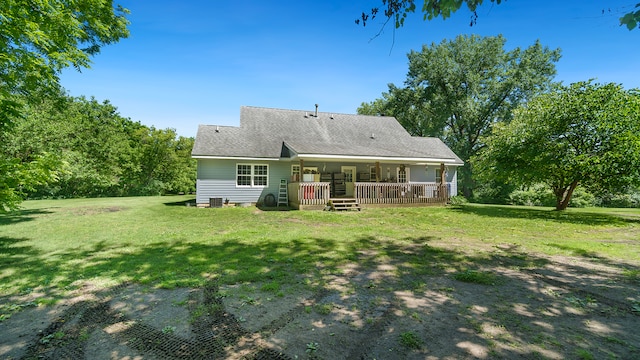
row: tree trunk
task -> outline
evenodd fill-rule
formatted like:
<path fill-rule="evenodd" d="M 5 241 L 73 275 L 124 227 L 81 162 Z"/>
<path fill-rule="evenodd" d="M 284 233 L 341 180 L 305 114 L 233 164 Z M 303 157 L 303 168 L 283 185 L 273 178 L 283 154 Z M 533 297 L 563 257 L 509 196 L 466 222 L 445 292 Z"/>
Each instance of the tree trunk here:
<path fill-rule="evenodd" d="M 555 191 L 556 199 L 556 210 L 559 211 L 566 210 L 570 201 L 572 195 L 574 191 L 578 184 L 578 180 L 574 180 L 569 186 L 568 188 L 559 189 Z"/>
<path fill-rule="evenodd" d="M 459 168 L 459 174 L 461 177 L 461 181 L 463 196 L 468 199 L 472 199 L 473 195 L 474 184 L 472 176 L 472 169 L 471 171 L 470 166 L 467 162 L 463 167 Z"/>

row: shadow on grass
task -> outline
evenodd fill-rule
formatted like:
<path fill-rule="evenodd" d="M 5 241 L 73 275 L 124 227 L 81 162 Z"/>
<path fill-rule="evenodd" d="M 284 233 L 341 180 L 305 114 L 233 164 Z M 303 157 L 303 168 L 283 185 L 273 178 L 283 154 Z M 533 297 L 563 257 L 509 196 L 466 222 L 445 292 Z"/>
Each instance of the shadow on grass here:
<path fill-rule="evenodd" d="M 294 210 L 294 209 L 288 206 L 274 206 L 258 205 L 257 208 L 262 211 L 290 211 Z"/>
<path fill-rule="evenodd" d="M 21 238 L 19 239 L 0 236 L 0 273 L 4 270 L 9 271 L 18 268 L 20 263 L 27 263 L 31 261 L 31 259 L 40 255 L 39 251 L 30 246 L 24 246 L 20 244 L 28 239 L 26 238 Z M 37 266 L 45 266 L 40 261 L 36 262 Z M 22 280 L 28 280 L 30 276 L 29 276 Z M 1 284 L 4 281 L 0 281 Z"/>
<path fill-rule="evenodd" d="M 592 213 L 584 211 L 577 212 L 571 211 L 557 211 L 546 208 L 531 208 L 515 207 L 506 205 L 502 206 L 496 205 L 480 205 L 469 204 L 453 207 L 454 211 L 488 217 L 499 218 L 510 218 L 554 221 L 564 223 L 568 223 L 588 225 L 618 225 L 622 226 L 631 223 L 640 224 L 640 219 L 626 217 L 612 214 Z"/>
<path fill-rule="evenodd" d="M 181 201 L 165 202 L 164 205 L 169 206 L 196 206 L 196 201 L 194 197 L 193 199 L 183 200 Z"/>
<path fill-rule="evenodd" d="M 31 221 L 35 219 L 38 215 L 49 214 L 53 212 L 42 209 L 34 209 L 32 210 L 20 210 L 3 213 L 0 212 L 0 226 L 5 225 L 9 225 L 17 223 Z"/>
<path fill-rule="evenodd" d="M 255 283 L 274 281 L 283 284 L 302 284 L 305 279 L 316 296 L 312 300 L 318 304 L 337 305 L 352 312 L 351 317 L 364 320 L 360 326 L 346 326 L 348 332 L 335 334 L 336 343 L 322 346 L 340 346 L 345 358 L 382 357 L 392 346 L 398 359 L 423 353 L 437 358 L 480 357 L 518 358 L 525 357 L 573 357 L 578 350 L 585 349 L 598 359 L 608 354 L 637 355 L 640 339 L 635 328 L 637 324 L 618 298 L 609 297 L 608 291 L 626 291 L 623 275 L 587 278 L 597 272 L 585 264 L 558 264 L 564 267 L 547 267 L 548 260 L 521 252 L 518 248 L 506 248 L 492 254 L 465 255 L 460 251 L 438 248 L 429 244 L 434 238 L 425 235 L 398 240 L 390 240 L 372 235 L 343 241 L 323 238 L 297 239 L 279 243 L 274 241 L 249 243 L 234 239 L 217 240 L 210 243 L 191 243 L 186 239 L 154 243 L 141 247 L 101 242 L 86 250 L 60 253 L 53 257 L 19 245 L 24 239 L 0 238 L 0 247 L 4 255 L 2 269 L 11 274 L 0 279 L 4 284 L 34 288 L 52 283 L 54 277 L 63 280 L 51 285 L 58 289 L 71 288 L 73 282 L 96 278 L 111 278 L 120 283 L 131 282 L 163 287 L 205 287 L 212 277 L 220 284 Z M 263 333 L 301 332 L 305 329 L 319 333 L 329 324 L 340 324 L 346 321 L 343 312 L 331 312 L 322 315 L 292 310 L 281 326 L 263 329 Z M 478 269 L 493 274 L 499 281 L 493 286 L 470 284 L 454 280 L 452 274 L 469 269 Z M 405 349 L 398 345 L 398 333 L 411 332 L 426 343 L 425 349 Z M 288 347 L 303 347 L 314 339 L 304 334 L 284 341 Z M 610 341 L 601 340 L 603 335 L 581 323 L 605 323 Z M 335 286 L 336 279 L 346 279 L 341 284 L 350 290 L 338 293 Z M 506 216 L 529 216 L 527 211 L 517 210 Z M 629 269 L 629 265 L 608 261 L 611 267 Z M 587 305 L 595 302 L 603 305 L 591 312 Z M 154 336 L 164 336 L 157 329 Z M 327 357 L 321 350 L 316 355 Z"/>
<path fill-rule="evenodd" d="M 608 260 L 607 258 L 599 256 L 596 252 L 586 250 L 575 247 L 554 243 L 546 243 L 546 245 L 555 248 L 565 251 L 568 251 L 577 256 L 593 259 L 598 259 L 602 262 L 607 262 Z"/>

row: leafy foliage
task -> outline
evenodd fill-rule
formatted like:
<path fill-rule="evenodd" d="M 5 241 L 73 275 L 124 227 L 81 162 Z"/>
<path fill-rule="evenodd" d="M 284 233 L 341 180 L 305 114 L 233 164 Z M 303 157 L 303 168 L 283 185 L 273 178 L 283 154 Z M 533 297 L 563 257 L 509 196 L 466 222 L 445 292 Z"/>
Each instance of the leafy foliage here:
<path fill-rule="evenodd" d="M 59 82 L 58 74 L 64 68 L 72 66 L 78 69 L 90 67 L 90 57 L 100 51 L 101 46 L 112 43 L 128 36 L 126 15 L 129 11 L 119 6 L 114 7 L 111 1 L 93 0 L 76 0 L 72 1 L 56 0 L 33 1 L 27 0 L 3 0 L 0 4 L 0 55 L 0 128 L 19 116 L 21 111 L 21 101 L 16 98 L 16 94 L 28 94 L 27 99 L 33 98 L 37 92 L 57 92 Z"/>
<path fill-rule="evenodd" d="M 417 6 L 415 0 L 382 0 L 382 7 L 373 7 L 369 12 L 362 12 L 361 17 L 355 20 L 356 24 L 361 24 L 365 27 L 368 20 L 372 20 L 380 14 L 382 8 L 382 13 L 386 18 L 385 25 L 393 18 L 396 29 L 402 27 L 408 14 L 416 12 Z M 476 24 L 478 17 L 476 9 L 483 4 L 484 0 L 424 0 L 423 4 L 420 10 L 423 14 L 423 20 L 431 20 L 439 17 L 445 20 L 461 8 L 464 3 L 472 14 L 470 20 L 470 27 Z M 635 5 L 634 10 L 627 13 L 619 19 L 621 27 L 623 24 L 630 30 L 635 29 L 640 22 L 640 3 Z M 490 2 L 500 5 L 503 0 L 490 0 L 486 2 Z"/>
<path fill-rule="evenodd" d="M 452 14 L 461 8 L 464 3 L 473 14 L 470 25 L 474 25 L 477 19 L 476 9 L 483 3 L 483 0 L 425 0 L 421 9 L 424 20 L 431 20 L 438 17 L 445 19 L 449 18 Z M 414 13 L 417 8 L 415 0 L 382 0 L 383 15 L 387 18 L 387 23 L 392 17 L 395 21 L 395 27 L 398 28 L 404 25 L 404 21 L 409 13 Z M 363 26 L 366 26 L 367 21 L 375 19 L 380 12 L 380 7 L 373 7 L 370 12 L 363 12 L 360 18 L 356 20 L 356 25 L 362 21 Z M 502 0 L 489 0 L 493 3 L 500 4 Z"/>
<path fill-rule="evenodd" d="M 62 69 L 72 66 L 78 69 L 89 67 L 91 56 L 99 53 L 101 46 L 112 43 L 128 36 L 127 10 L 118 5 L 114 7 L 112 1 L 92 0 L 42 0 L 38 1 L 24 0 L 3 0 L 0 5 L 0 138 L 6 138 L 18 119 L 25 119 L 25 104 L 37 104 L 44 99 L 59 96 L 59 74 Z M 41 151 L 26 153 L 21 157 L 7 156 L 12 151 L 2 148 L 0 152 L 0 211 L 15 208 L 25 194 L 54 180 L 62 173 L 55 161 L 60 161 L 60 157 L 52 157 Z M 32 134 L 37 139 L 39 134 Z"/>
<path fill-rule="evenodd" d="M 178 137 L 173 129 L 160 130 L 153 127 L 149 128 L 143 127 L 134 134 L 137 144 L 135 155 L 135 162 L 136 166 L 129 184 L 131 189 L 127 192 L 131 195 L 158 195 L 167 193 L 190 192 L 195 190 L 196 163 L 191 157 L 191 150 L 193 146 L 194 138 Z"/>
<path fill-rule="evenodd" d="M 514 109 L 536 94 L 548 89 L 555 72 L 555 62 L 560 58 L 560 51 L 547 49 L 538 42 L 525 49 L 517 48 L 506 52 L 504 48 L 506 41 L 502 36 L 487 37 L 459 35 L 455 40 L 446 40 L 438 44 L 424 45 L 421 52 L 413 51 L 408 54 L 409 68 L 403 89 L 390 83 L 388 93 L 384 93 L 380 99 L 368 104 L 362 104 L 358 111 L 362 114 L 384 114 L 396 117 L 403 126 L 414 136 L 440 136 L 465 163 L 483 146 L 481 136 L 490 133 L 491 125 L 497 122 L 510 120 Z M 471 197 L 474 186 L 471 167 L 467 162 L 460 172 L 463 192 L 466 197 Z"/>
<path fill-rule="evenodd" d="M 597 199 L 597 205 L 606 207 L 625 208 L 640 208 L 640 189 L 631 187 L 627 192 L 621 193 L 605 193 L 600 195 Z"/>
<path fill-rule="evenodd" d="M 623 192 L 628 186 L 640 183 L 640 95 L 635 91 L 626 91 L 618 85 L 612 84 L 601 85 L 588 82 L 581 82 L 567 86 L 559 86 L 551 92 L 541 95 L 516 111 L 514 119 L 510 124 L 496 124 L 493 136 L 485 138 L 487 146 L 474 161 L 484 177 L 498 178 L 514 184 L 531 185 L 544 182 L 552 191 L 556 199 L 556 209 L 561 210 L 566 208 L 576 187 L 581 184 L 590 192 L 596 194 L 604 192 Z"/>
<path fill-rule="evenodd" d="M 61 163 L 53 154 L 43 154 L 34 156 L 32 160 L 28 162 L 21 162 L 17 159 L 0 156 L 0 213 L 15 210 L 23 199 L 30 191 L 34 191 L 36 187 L 47 184 L 57 179 L 58 173 L 56 170 Z"/>
<path fill-rule="evenodd" d="M 555 196 L 551 189 L 543 184 L 537 184 L 530 187 L 513 191 L 509 196 L 509 203 L 513 205 L 540 206 L 555 206 L 556 200 Z M 574 192 L 569 203 L 569 207 L 574 207 L 579 208 L 595 206 L 597 201 L 594 195 L 581 188 L 577 188 Z"/>
<path fill-rule="evenodd" d="M 6 181 L 0 181 L 10 188 L 20 185 L 20 191 L 13 194 L 13 205 L 23 197 L 38 198 L 56 198 L 140 195 L 155 195 L 167 193 L 193 191 L 195 187 L 195 163 L 190 155 L 194 139 L 177 136 L 173 129 L 161 130 L 144 126 L 119 115 L 116 108 L 107 101 L 100 103 L 93 99 L 64 97 L 59 101 L 43 101 L 38 104 L 30 104 L 25 109 L 25 119 L 15 124 L 12 132 L 3 134 L 0 158 L 11 159 L 13 165 L 22 169 L 33 161 L 46 155 L 55 160 L 48 169 L 54 174 L 47 182 L 40 176 L 29 185 L 23 184 L 10 184 Z"/>
<path fill-rule="evenodd" d="M 635 10 L 625 14 L 624 16 L 620 18 L 620 24 L 625 26 L 630 30 L 637 28 L 639 23 L 640 23 L 640 3 L 639 3 L 635 5 Z"/>
<path fill-rule="evenodd" d="M 509 203 L 514 205 L 537 206 L 553 206 L 555 203 L 555 198 L 551 190 L 543 184 L 537 184 L 530 187 L 513 191 L 509 196 Z"/>

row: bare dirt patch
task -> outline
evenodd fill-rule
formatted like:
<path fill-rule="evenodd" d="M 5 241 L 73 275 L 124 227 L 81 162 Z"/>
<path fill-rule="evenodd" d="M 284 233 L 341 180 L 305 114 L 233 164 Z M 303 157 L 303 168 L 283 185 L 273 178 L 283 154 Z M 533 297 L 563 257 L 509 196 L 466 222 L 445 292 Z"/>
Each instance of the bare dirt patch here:
<path fill-rule="evenodd" d="M 378 359 L 613 358 L 628 359 L 640 357 L 640 285 L 636 277 L 625 277 L 624 269 L 639 269 L 635 264 L 615 264 L 596 259 L 557 257 L 532 262 L 525 258 L 502 256 L 477 270 L 491 274 L 496 283 L 487 285 L 457 281 L 452 270 L 423 275 L 403 271 L 403 264 L 376 260 L 376 253 L 363 252 L 357 261 L 329 271 L 316 283 L 307 284 L 302 277 L 299 284 L 260 283 L 220 285 L 213 279 L 204 288 L 163 290 L 129 283 L 109 288 L 84 287 L 67 299 L 53 306 L 35 306 L 24 299 L 0 299 L 4 303 L 27 304 L 0 323 L 0 359 L 285 359 Z M 500 248 L 498 252 L 510 252 L 510 248 Z"/>
<path fill-rule="evenodd" d="M 78 207 L 67 209 L 75 215 L 80 216 L 89 215 L 93 215 L 105 213 L 110 213 L 117 212 L 127 209 L 124 207 L 115 206 L 105 207 L 93 207 L 88 206 L 84 207 Z"/>

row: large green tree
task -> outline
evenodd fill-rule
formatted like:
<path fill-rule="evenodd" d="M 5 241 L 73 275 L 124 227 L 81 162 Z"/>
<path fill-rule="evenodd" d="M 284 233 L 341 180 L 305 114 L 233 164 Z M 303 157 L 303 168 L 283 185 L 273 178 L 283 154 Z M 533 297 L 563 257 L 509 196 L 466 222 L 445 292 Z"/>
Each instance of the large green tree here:
<path fill-rule="evenodd" d="M 101 47 L 128 36 L 126 15 L 128 11 L 109 0 L 4 0 L 0 2 L 0 135 L 6 134 L 17 119 L 24 119 L 25 104 L 36 103 L 44 97 L 59 96 L 59 74 L 64 68 L 71 67 L 78 69 L 89 67 L 91 57 L 99 52 Z M 0 190 L 0 211 L 15 207 L 23 189 L 47 183 L 46 175 L 53 181 L 57 174 L 50 161 L 34 161 L 30 164 L 3 155 L 7 151 L 0 151 Z M 28 174 L 38 171 L 39 177 L 33 177 Z M 34 179 L 34 184 L 28 184 L 29 179 Z M 16 182 L 19 177 L 22 181 Z"/>
<path fill-rule="evenodd" d="M 471 197 L 474 186 L 471 165 L 468 161 L 483 145 L 480 137 L 491 132 L 491 125 L 497 122 L 510 120 L 514 109 L 532 96 L 548 89 L 555 74 L 555 63 L 560 57 L 560 50 L 551 50 L 538 42 L 525 49 L 518 48 L 508 51 L 504 49 L 506 40 L 502 36 L 487 37 L 459 35 L 455 40 L 446 40 L 438 44 L 424 45 L 421 52 L 413 51 L 409 54 L 409 68 L 404 88 L 389 84 L 389 92 L 383 94 L 382 98 L 361 106 L 357 111 L 362 114 L 384 114 L 396 117 L 413 136 L 439 136 L 466 162 L 461 171 L 461 187 L 465 196 Z"/>
<path fill-rule="evenodd" d="M 431 20 L 439 17 L 443 19 L 447 19 L 464 5 L 471 11 L 470 25 L 474 25 L 478 17 L 476 10 L 484 1 L 482 0 L 425 0 L 421 1 L 409 0 L 381 0 L 381 6 L 373 7 L 370 11 L 362 12 L 361 17 L 355 20 L 357 24 L 362 23 L 365 27 L 368 20 L 372 20 L 381 14 L 386 18 L 385 24 L 393 20 L 396 28 L 402 27 L 408 14 L 415 13 L 419 5 L 423 5 L 419 8 L 423 15 L 423 20 Z M 625 26 L 630 30 L 637 28 L 640 21 L 640 3 L 636 3 L 632 11 L 624 14 L 619 20 L 621 26 Z M 489 0 L 485 2 L 497 4 L 501 4 L 504 0 Z"/>
<path fill-rule="evenodd" d="M 14 204 L 19 197 L 41 198 L 46 197 L 87 197 L 158 194 L 193 191 L 195 186 L 195 162 L 190 156 L 194 138 L 178 137 L 173 129 L 157 130 L 123 117 L 118 113 L 117 108 L 107 101 L 99 102 L 93 99 L 66 97 L 54 100 L 46 99 L 36 104 L 32 103 L 25 106 L 23 119 L 14 125 L 12 131 L 0 136 L 1 149 L 0 156 L 12 159 L 14 167 L 20 165 L 22 169 L 30 169 L 29 173 L 36 176 L 25 177 L 17 184 L 14 175 L 12 184 L 19 186 L 20 191 L 13 193 Z M 56 165 L 48 168 L 57 171 L 54 183 L 41 181 L 48 172 L 36 172 L 28 165 L 36 161 L 41 165 Z M 28 188 L 23 185 L 30 179 L 38 180 Z M 45 161 L 56 158 L 57 162 Z"/>
<path fill-rule="evenodd" d="M 195 190 L 196 161 L 190 157 L 194 139 L 177 136 L 174 129 L 157 129 L 153 127 L 149 128 L 144 127 L 135 132 L 134 138 L 136 142 L 136 170 L 131 178 L 127 180 L 127 186 L 131 186 L 130 193 L 134 195 L 157 195 L 167 193 L 190 192 Z"/>
<path fill-rule="evenodd" d="M 44 99 L 38 103 L 29 103 L 23 110 L 23 119 L 12 126 L 12 131 L 2 135 L 3 144 L 1 155 L 17 160 L 21 163 L 28 163 L 41 154 L 49 154 L 55 156 L 63 164 L 56 169 L 58 173 L 55 183 L 38 185 L 30 195 L 40 197 L 66 197 L 120 195 L 114 190 L 119 190 L 120 180 L 132 166 L 131 162 L 134 144 L 129 134 L 143 126 L 120 116 L 116 108 L 107 101 L 101 103 L 93 99 L 67 97 L 63 95 L 55 99 Z"/>
<path fill-rule="evenodd" d="M 128 35 L 126 15 L 129 11 L 109 1 L 99 0 L 3 0 L 0 5 L 0 125 L 6 124 L 20 115 L 20 102 L 15 99 L 15 94 L 28 94 L 27 99 L 36 93 L 44 91 L 58 92 L 59 74 L 62 69 L 72 66 L 78 69 L 89 67 L 91 56 L 99 53 L 101 46 L 115 42 Z"/>
<path fill-rule="evenodd" d="M 624 193 L 629 186 L 640 183 L 640 93 L 634 90 L 627 91 L 617 84 L 600 85 L 589 82 L 581 82 L 565 86 L 561 86 L 532 100 L 516 111 L 514 119 L 508 124 L 497 124 L 491 137 L 486 139 L 487 145 L 474 160 L 484 178 L 499 178 L 511 183 L 521 185 L 546 184 L 556 196 L 556 209 L 565 210 L 574 191 L 580 185 L 593 193 L 613 192 Z"/>

